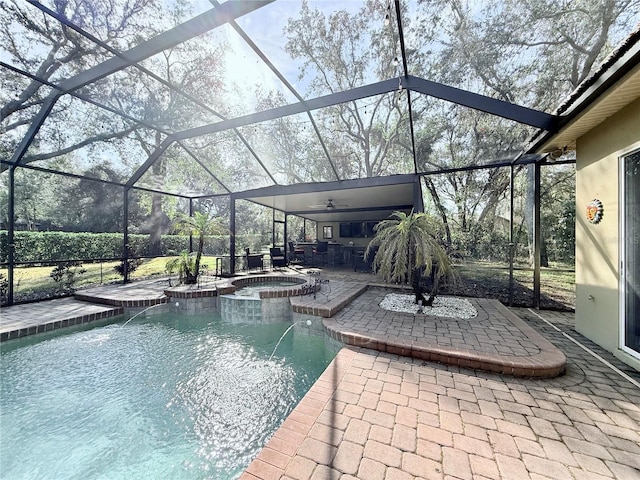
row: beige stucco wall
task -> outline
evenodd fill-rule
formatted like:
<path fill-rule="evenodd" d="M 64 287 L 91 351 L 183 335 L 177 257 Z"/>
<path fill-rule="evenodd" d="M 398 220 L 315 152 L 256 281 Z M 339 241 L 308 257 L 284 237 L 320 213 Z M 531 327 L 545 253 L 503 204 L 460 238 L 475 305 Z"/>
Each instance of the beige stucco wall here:
<path fill-rule="evenodd" d="M 640 361 L 620 350 L 620 322 L 619 269 L 621 259 L 619 255 L 619 228 L 621 220 L 619 213 L 619 157 L 640 147 L 640 98 L 577 140 L 576 185 L 576 329 L 580 332 L 636 369 L 640 370 Z M 603 220 L 596 226 L 586 220 L 586 205 L 595 198 L 601 200 L 604 206 Z"/>

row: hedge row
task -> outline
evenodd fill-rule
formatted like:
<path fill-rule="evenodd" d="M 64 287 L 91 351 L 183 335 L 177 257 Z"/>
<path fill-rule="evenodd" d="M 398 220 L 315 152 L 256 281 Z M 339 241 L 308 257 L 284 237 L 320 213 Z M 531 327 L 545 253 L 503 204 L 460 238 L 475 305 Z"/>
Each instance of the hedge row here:
<path fill-rule="evenodd" d="M 74 259 L 120 258 L 123 254 L 123 234 L 113 233 L 81 233 L 59 232 L 40 232 L 20 231 L 14 233 L 15 251 L 14 262 L 51 262 Z M 175 255 L 189 248 L 189 237 L 184 235 L 163 235 L 161 241 L 161 255 Z M 129 243 L 133 256 L 150 256 L 149 235 L 141 234 L 129 234 Z M 220 255 L 228 252 L 229 236 L 207 237 L 205 244 L 205 254 L 212 255 Z M 8 252 L 7 231 L 0 231 L 0 262 L 8 262 Z"/>

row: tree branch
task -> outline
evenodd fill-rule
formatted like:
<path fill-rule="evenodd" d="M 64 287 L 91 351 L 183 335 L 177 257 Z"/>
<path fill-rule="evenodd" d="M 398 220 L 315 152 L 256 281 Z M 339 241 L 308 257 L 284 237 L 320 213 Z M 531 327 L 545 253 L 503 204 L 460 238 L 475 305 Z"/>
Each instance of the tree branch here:
<path fill-rule="evenodd" d="M 132 132 L 136 131 L 140 127 L 136 125 L 115 133 L 95 135 L 73 145 L 51 152 L 32 155 L 25 155 L 22 160 L 22 163 L 29 163 L 37 161 L 45 160 L 61 156 L 84 147 L 93 143 L 100 142 L 104 142 L 115 139 L 120 139 L 125 137 Z"/>

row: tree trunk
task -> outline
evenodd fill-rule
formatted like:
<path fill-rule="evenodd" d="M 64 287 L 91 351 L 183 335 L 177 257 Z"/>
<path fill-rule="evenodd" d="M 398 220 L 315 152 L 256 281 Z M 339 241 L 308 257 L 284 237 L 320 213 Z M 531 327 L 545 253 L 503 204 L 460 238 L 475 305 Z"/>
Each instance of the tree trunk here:
<path fill-rule="evenodd" d="M 510 179 L 508 175 L 505 177 L 499 174 L 490 176 L 489 183 L 491 184 L 491 188 L 487 188 L 489 191 L 488 195 L 482 195 L 487 198 L 486 204 L 482 210 L 478 219 L 478 223 L 489 227 L 489 230 L 493 230 L 495 226 L 496 212 L 500 199 L 505 191 L 509 186 Z"/>
<path fill-rule="evenodd" d="M 412 281 L 411 283 L 413 291 L 415 298 L 415 303 L 420 304 L 424 299 L 423 291 L 421 283 L 422 269 L 418 268 L 414 268 L 416 269 L 412 269 L 413 273 Z"/>
<path fill-rule="evenodd" d="M 541 261 L 540 263 L 542 267 L 549 267 L 548 253 L 547 248 L 547 243 L 543 237 L 541 240 Z"/>
<path fill-rule="evenodd" d="M 162 195 L 158 193 L 152 193 L 152 200 L 149 224 L 150 237 L 149 246 L 151 255 L 162 255 L 161 236 L 166 227 L 167 219 L 163 211 Z M 163 184 L 166 174 L 166 168 L 163 158 L 158 158 L 151 168 L 152 174 L 157 179 L 159 184 Z"/>
<path fill-rule="evenodd" d="M 434 184 L 429 178 L 425 178 L 425 184 L 431 195 L 433 201 L 443 223 L 445 229 L 445 233 L 447 245 L 451 245 L 452 242 L 451 237 L 451 232 L 450 227 L 447 220 L 447 213 L 441 201 Z"/>
<path fill-rule="evenodd" d="M 198 249 L 197 251 L 195 263 L 194 273 L 196 277 L 196 281 L 200 271 L 200 266 L 204 243 L 204 235 L 200 233 L 199 238 Z"/>

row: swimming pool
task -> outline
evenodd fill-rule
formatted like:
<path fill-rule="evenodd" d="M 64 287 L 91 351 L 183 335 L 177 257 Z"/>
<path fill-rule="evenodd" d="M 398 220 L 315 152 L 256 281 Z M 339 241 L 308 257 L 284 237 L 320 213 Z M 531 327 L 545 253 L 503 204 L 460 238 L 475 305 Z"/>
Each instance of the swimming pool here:
<path fill-rule="evenodd" d="M 0 381 L 0 469 L 4 478 L 107 479 L 228 479 L 237 478 L 330 362 L 335 353 L 325 348 L 324 338 L 289 332 L 278 347 L 272 361 L 268 360 L 282 334 L 291 324 L 242 325 L 223 322 L 218 315 L 182 316 L 159 314 L 132 322 L 123 328 L 122 323 L 75 330 L 71 333 L 51 335 L 45 339 L 20 339 L 2 345 L 2 377 Z"/>

